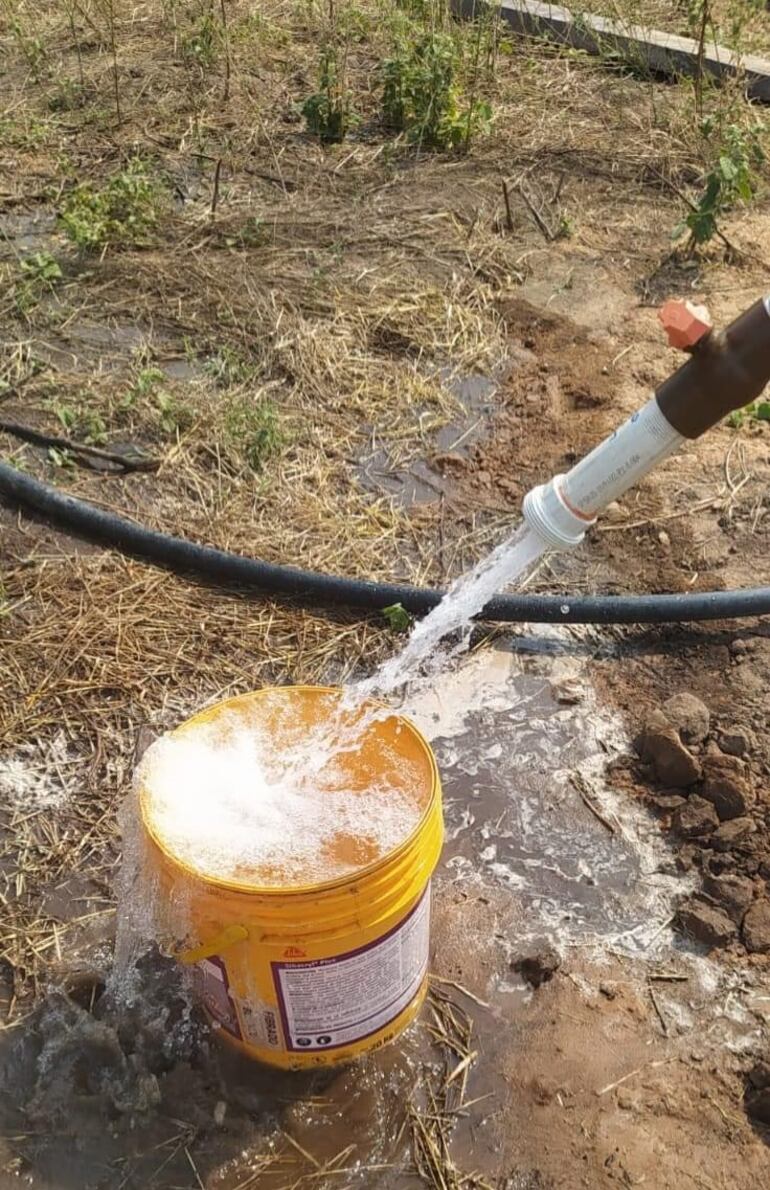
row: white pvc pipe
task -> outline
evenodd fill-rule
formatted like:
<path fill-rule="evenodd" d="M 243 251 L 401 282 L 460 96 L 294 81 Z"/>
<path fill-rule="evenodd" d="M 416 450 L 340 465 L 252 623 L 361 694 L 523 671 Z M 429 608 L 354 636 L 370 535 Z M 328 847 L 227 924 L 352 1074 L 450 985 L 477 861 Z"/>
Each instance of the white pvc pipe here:
<path fill-rule="evenodd" d="M 556 476 L 548 483 L 535 488 L 525 496 L 523 511 L 525 520 L 552 549 L 569 549 L 581 542 L 588 527 L 594 523 L 599 512 L 646 476 L 657 464 L 677 449 L 684 439 L 671 425 L 661 412 L 656 399 L 652 399 L 566 474 Z"/>

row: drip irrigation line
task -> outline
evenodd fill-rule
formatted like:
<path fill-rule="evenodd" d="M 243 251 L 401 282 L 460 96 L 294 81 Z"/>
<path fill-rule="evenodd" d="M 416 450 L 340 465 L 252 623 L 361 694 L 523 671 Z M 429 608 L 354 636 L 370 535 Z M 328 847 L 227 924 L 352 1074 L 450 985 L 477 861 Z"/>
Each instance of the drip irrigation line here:
<path fill-rule="evenodd" d="M 0 462 L 0 496 L 7 502 L 39 516 L 66 531 L 179 574 L 198 577 L 216 585 L 232 586 L 288 599 L 310 606 L 323 605 L 378 613 L 396 602 L 416 616 L 427 614 L 442 599 L 443 591 L 398 584 L 374 582 L 315 572 L 267 562 L 196 543 L 149 528 L 65 494 L 6 463 Z M 754 617 L 770 614 L 770 586 L 747 589 L 684 594 L 615 596 L 596 595 L 580 596 L 525 594 L 498 596 L 485 606 L 480 620 L 504 622 L 607 624 L 675 623 Z"/>

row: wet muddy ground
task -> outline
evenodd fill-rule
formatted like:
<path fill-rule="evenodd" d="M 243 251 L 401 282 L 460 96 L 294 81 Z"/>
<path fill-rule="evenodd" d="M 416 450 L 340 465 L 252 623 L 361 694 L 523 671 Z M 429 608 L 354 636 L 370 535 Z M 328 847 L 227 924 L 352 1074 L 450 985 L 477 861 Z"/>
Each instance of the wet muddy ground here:
<path fill-rule="evenodd" d="M 435 883 L 432 961 L 434 1005 L 447 998 L 470 1024 L 469 1063 L 461 1094 L 442 1120 L 455 1185 L 536 1188 L 611 1185 L 759 1186 L 770 1168 L 761 1122 L 747 1117 L 742 1097 L 747 1072 L 764 1045 L 764 1020 L 770 1013 L 770 982 L 763 967 L 726 966 L 671 930 L 675 906 L 694 881 L 678 871 L 654 818 L 604 777 L 609 762 L 628 754 L 622 719 L 596 697 L 591 646 L 576 633 L 552 630 L 535 638 L 527 634 L 478 652 L 408 709 L 433 741 L 444 781 L 447 842 Z M 415 1122 L 461 1059 L 431 1034 L 433 1004 L 402 1041 L 346 1070 L 291 1076 L 262 1071 L 222 1050 L 187 1005 L 169 962 L 147 961 L 141 1005 L 117 1013 L 105 991 L 111 918 L 82 933 L 79 964 L 67 953 L 58 974 L 71 996 L 57 992 L 2 1037 L 2 1106 L 6 1172 L 34 1187 L 115 1187 L 378 1186 L 383 1190 L 420 1184 L 413 1162 Z M 740 1144 L 742 1172 L 730 1174 Z"/>

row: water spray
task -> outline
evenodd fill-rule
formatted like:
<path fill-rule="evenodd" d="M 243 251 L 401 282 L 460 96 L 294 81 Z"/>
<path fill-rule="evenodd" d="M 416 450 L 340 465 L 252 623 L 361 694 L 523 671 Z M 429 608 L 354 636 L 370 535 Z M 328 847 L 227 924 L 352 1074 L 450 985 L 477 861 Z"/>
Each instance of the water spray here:
<path fill-rule="evenodd" d="M 730 412 L 743 408 L 759 396 L 770 379 L 770 295 L 756 303 L 720 333 L 714 330 L 707 309 L 677 299 L 667 302 L 658 314 L 672 346 L 688 352 L 690 359 L 662 384 L 653 397 L 570 471 L 532 489 L 524 499 L 523 512 L 527 524 L 551 549 L 562 550 L 577 546 L 603 509 L 618 499 L 687 440 L 697 439 Z"/>

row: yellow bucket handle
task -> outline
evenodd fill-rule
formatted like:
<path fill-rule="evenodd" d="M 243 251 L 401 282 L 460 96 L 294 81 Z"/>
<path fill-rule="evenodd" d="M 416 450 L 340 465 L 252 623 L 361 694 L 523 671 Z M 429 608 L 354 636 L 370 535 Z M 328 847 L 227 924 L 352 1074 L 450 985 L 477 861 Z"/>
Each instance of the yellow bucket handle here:
<path fill-rule="evenodd" d="M 185 964 L 193 964 L 217 954 L 237 943 L 246 940 L 249 935 L 248 930 L 243 925 L 232 925 L 227 927 L 218 935 L 214 938 L 193 948 L 176 952 L 173 957 Z"/>

